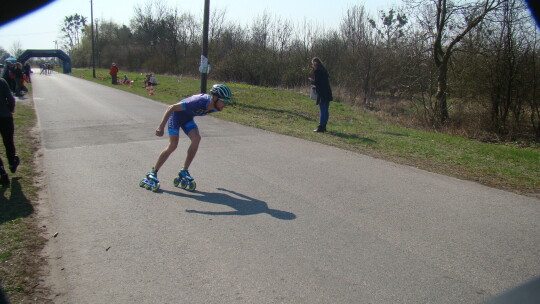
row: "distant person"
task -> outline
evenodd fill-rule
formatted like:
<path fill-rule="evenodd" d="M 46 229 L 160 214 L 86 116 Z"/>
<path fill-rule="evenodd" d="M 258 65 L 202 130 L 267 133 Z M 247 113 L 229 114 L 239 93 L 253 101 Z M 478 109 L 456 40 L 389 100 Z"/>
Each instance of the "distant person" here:
<path fill-rule="evenodd" d="M 125 84 L 129 84 L 130 82 L 130 81 L 127 75 L 124 75 L 123 83 Z"/>
<path fill-rule="evenodd" d="M 320 115 L 319 124 L 317 128 L 312 131 L 317 132 L 327 132 L 326 128 L 329 117 L 329 103 L 333 100 L 332 91 L 329 82 L 329 74 L 327 70 L 324 66 L 322 62 L 318 57 L 314 57 L 311 62 L 314 70 L 313 77 L 308 78 L 311 83 L 316 90 L 318 97 L 317 95 L 316 105 L 318 105 L 320 110 Z"/>
<path fill-rule="evenodd" d="M 12 92 L 15 92 L 16 86 L 15 88 L 14 71 L 14 66 L 11 62 L 7 61 L 4 69 L 2 74 L 2 78 L 8 83 L 8 86 Z"/>
<path fill-rule="evenodd" d="M 11 91 L 6 81 L 2 78 L 0 81 L 0 131 L 6 151 L 6 155 L 9 163 L 10 172 L 15 173 L 20 162 L 19 158 L 16 154 L 16 149 L 14 143 L 14 129 L 15 131 L 13 116 L 15 109 L 15 99 L 11 93 Z M 10 181 L 1 158 L 0 159 L 0 185 L 3 186 L 9 187 Z"/>
<path fill-rule="evenodd" d="M 24 66 L 24 73 L 26 77 L 28 83 L 31 83 L 31 77 L 30 75 L 32 72 L 30 64 L 27 61 L 26 64 Z"/>
<path fill-rule="evenodd" d="M 157 80 L 153 74 L 154 73 L 151 73 L 146 75 L 146 79 L 144 81 L 144 87 L 151 86 L 156 86 L 158 85 L 158 81 Z"/>
<path fill-rule="evenodd" d="M 229 104 L 232 94 L 230 90 L 226 85 L 220 84 L 214 84 L 209 94 L 197 94 L 186 98 L 173 105 L 169 106 L 165 112 L 155 132 L 156 136 L 163 137 L 165 125 L 168 125 L 169 144 L 159 155 L 153 168 L 140 183 L 141 187 L 146 185 L 154 191 L 159 190 L 159 182 L 157 178 L 157 174 L 159 170 L 169 157 L 176 149 L 179 143 L 180 129 L 187 135 L 191 142 L 187 150 L 187 154 L 184 161 L 183 168 L 178 172 L 179 178 L 174 180 L 176 186 L 178 180 L 183 180 L 192 185 L 189 189 L 194 191 L 195 185 L 188 169 L 196 155 L 201 139 L 198 127 L 194 120 L 194 116 L 204 116 L 214 112 L 221 111 Z"/>
<path fill-rule="evenodd" d="M 15 94 L 18 98 L 23 96 L 22 91 L 28 92 L 28 90 L 24 85 L 24 72 L 22 64 L 20 62 L 16 62 L 14 71 L 15 79 L 15 86 L 16 84 Z"/>
<path fill-rule="evenodd" d="M 116 64 L 116 63 L 113 62 L 111 66 L 109 74 L 111 75 L 112 79 L 112 84 L 115 85 L 116 85 L 118 80 L 117 77 L 117 76 L 119 69 Z"/>

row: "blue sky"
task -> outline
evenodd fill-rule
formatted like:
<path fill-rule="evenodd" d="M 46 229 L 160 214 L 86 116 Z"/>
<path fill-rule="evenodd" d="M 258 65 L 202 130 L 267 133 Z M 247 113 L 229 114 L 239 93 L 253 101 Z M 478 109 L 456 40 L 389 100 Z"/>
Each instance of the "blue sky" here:
<path fill-rule="evenodd" d="M 304 19 L 321 25 L 327 28 L 337 28 L 344 14 L 351 6 L 362 4 L 374 18 L 379 10 L 386 10 L 401 4 L 401 0 L 271 0 L 267 1 L 247 0 L 210 0 L 211 9 L 226 10 L 227 21 L 243 24 L 251 24 L 251 21 L 265 12 L 283 19 L 301 23 Z M 38 11 L 34 12 L 0 27 L 0 46 L 10 52 L 14 43 L 19 42 L 23 49 L 50 49 L 55 47 L 54 40 L 61 40 L 60 30 L 64 17 L 78 13 L 90 19 L 90 0 L 57 0 Z M 150 0 L 93 0 L 94 18 L 128 25 L 136 5 L 144 6 Z M 197 16 L 202 16 L 204 5 L 204 0 L 152 0 L 162 2 L 169 7 L 177 7 L 184 11 L 188 11 Z"/>

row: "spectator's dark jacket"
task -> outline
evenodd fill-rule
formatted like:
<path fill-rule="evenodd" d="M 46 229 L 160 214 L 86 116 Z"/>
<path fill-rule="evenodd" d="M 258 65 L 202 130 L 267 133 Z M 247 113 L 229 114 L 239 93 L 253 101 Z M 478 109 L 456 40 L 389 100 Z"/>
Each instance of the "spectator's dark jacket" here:
<path fill-rule="evenodd" d="M 10 77 L 10 70 L 12 70 L 12 67 L 7 67 L 9 66 L 5 65 L 3 70 L 2 73 L 2 78 L 6 79 L 7 81 Z"/>
<path fill-rule="evenodd" d="M 24 73 L 22 69 L 20 68 L 15 68 L 14 71 L 15 79 L 23 79 L 24 75 Z"/>
<path fill-rule="evenodd" d="M 332 101 L 333 99 L 332 91 L 329 82 L 329 76 L 327 71 L 322 69 L 316 69 L 314 72 L 314 79 L 312 82 L 313 85 L 315 85 L 319 100 L 319 102 L 325 102 Z"/>
<path fill-rule="evenodd" d="M 14 112 L 15 106 L 15 100 L 7 83 L 3 78 L 0 78 L 0 117 L 12 117 L 12 113 Z"/>
<path fill-rule="evenodd" d="M 27 65 L 24 65 L 23 70 L 24 68 L 24 72 L 27 76 L 28 75 L 31 73 L 31 66 L 29 64 L 25 64 Z"/>

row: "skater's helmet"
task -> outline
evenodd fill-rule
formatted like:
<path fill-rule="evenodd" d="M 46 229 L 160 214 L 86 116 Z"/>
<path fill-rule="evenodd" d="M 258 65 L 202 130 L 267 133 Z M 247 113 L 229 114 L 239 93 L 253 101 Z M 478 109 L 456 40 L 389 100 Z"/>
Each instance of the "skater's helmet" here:
<path fill-rule="evenodd" d="M 214 84 L 210 92 L 214 95 L 217 96 L 220 100 L 226 104 L 228 104 L 231 98 L 232 98 L 232 94 L 230 90 L 226 85 L 222 84 Z"/>

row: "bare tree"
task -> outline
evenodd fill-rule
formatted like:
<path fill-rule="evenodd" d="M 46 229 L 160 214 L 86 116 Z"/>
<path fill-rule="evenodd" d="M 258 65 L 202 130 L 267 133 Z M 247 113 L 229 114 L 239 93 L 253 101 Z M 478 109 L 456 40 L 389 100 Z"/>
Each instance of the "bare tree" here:
<path fill-rule="evenodd" d="M 433 40 L 432 45 L 432 52 L 433 60 L 438 70 L 436 99 L 437 117 L 434 118 L 441 124 L 444 124 L 449 117 L 447 97 L 448 89 L 448 73 L 450 60 L 453 53 L 466 34 L 483 21 L 488 14 L 497 9 L 506 1 L 504 0 L 480 0 L 471 2 L 466 0 L 449 1 L 445 0 L 430 0 L 430 2 L 411 0 L 405 0 L 413 7 L 418 8 L 420 18 L 418 21 L 431 36 Z"/>
<path fill-rule="evenodd" d="M 18 58 L 23 52 L 23 48 L 21 43 L 20 40 L 15 40 L 17 41 L 14 41 L 11 47 L 10 51 L 12 56 L 16 58 Z"/>
<path fill-rule="evenodd" d="M 492 35 L 487 35 L 488 44 L 485 53 L 490 54 L 486 59 L 488 65 L 484 68 L 487 72 L 486 97 L 490 102 L 490 121 L 495 130 L 500 135 L 513 137 L 527 116 L 526 106 L 536 99 L 530 94 L 539 88 L 533 81 L 537 76 L 538 68 L 535 59 L 538 49 L 537 45 L 538 33 L 530 16 L 525 3 L 521 0 L 507 0 L 497 12 L 487 31 Z M 535 118 L 530 122 L 535 125 Z M 534 107 L 530 110 L 534 112 Z"/>
<path fill-rule="evenodd" d="M 219 10 L 212 10 L 209 26 L 209 36 L 211 41 L 214 40 L 218 40 L 220 37 L 224 29 L 224 27 L 226 16 L 226 9 L 221 10 L 217 9 Z"/>
<path fill-rule="evenodd" d="M 404 13 L 396 12 L 396 10 L 392 8 L 388 12 L 380 11 L 379 20 L 380 18 L 380 25 L 373 19 L 369 19 L 369 23 L 376 29 L 378 34 L 384 39 L 385 48 L 389 49 L 396 46 L 396 44 L 400 38 L 402 38 L 405 34 L 404 28 L 408 22 L 406 15 Z"/>
<path fill-rule="evenodd" d="M 293 24 L 288 20 L 283 20 L 279 18 L 275 21 L 275 25 L 272 29 L 272 38 L 271 40 L 272 48 L 277 54 L 282 59 L 290 45 L 291 47 L 294 28 Z"/>
<path fill-rule="evenodd" d="M 76 47 L 78 47 L 81 41 L 82 35 L 86 26 L 87 18 L 82 16 L 83 15 L 76 14 L 68 16 L 64 17 L 64 22 L 61 30 L 64 34 L 65 41 L 67 39 L 66 45 L 68 49 L 68 52 L 70 52 Z"/>
<path fill-rule="evenodd" d="M 4 62 L 6 58 L 8 58 L 10 56 L 9 52 L 7 52 L 4 48 L 0 46 L 0 62 Z"/>
<path fill-rule="evenodd" d="M 391 7 L 388 12 L 382 11 L 379 12 L 379 20 L 369 19 L 369 22 L 376 31 L 378 35 L 382 40 L 377 53 L 379 58 L 383 55 L 385 63 L 381 65 L 379 75 L 380 80 L 377 81 L 379 85 L 378 89 L 388 91 L 393 98 L 397 93 L 402 91 L 403 74 L 404 68 L 407 63 L 405 48 L 404 44 L 406 37 L 408 19 L 406 15 Z"/>
<path fill-rule="evenodd" d="M 341 24 L 341 34 L 345 43 L 346 48 L 349 53 L 349 59 L 344 62 L 345 66 L 343 70 L 349 75 L 344 76 L 345 82 L 352 92 L 360 90 L 360 92 L 363 96 L 363 105 L 367 108 L 373 108 L 372 100 L 375 95 L 376 86 L 375 79 L 379 69 L 377 61 L 378 59 L 376 52 L 379 38 L 370 23 L 369 18 L 363 6 L 353 6 L 347 10 L 346 15 Z M 351 71 L 350 67 L 354 67 Z"/>
<path fill-rule="evenodd" d="M 258 16 L 253 22 L 251 28 L 251 33 L 252 39 L 256 46 L 263 48 L 267 48 L 268 44 L 270 40 L 270 30 L 272 26 L 273 20 L 271 15 L 265 11 L 262 15 Z"/>
<path fill-rule="evenodd" d="M 183 50 L 183 55 L 184 57 L 188 55 L 188 50 L 199 43 L 199 39 L 201 30 L 201 25 L 192 14 L 188 13 L 183 13 L 180 17 L 179 32 L 178 36 L 179 42 Z"/>

